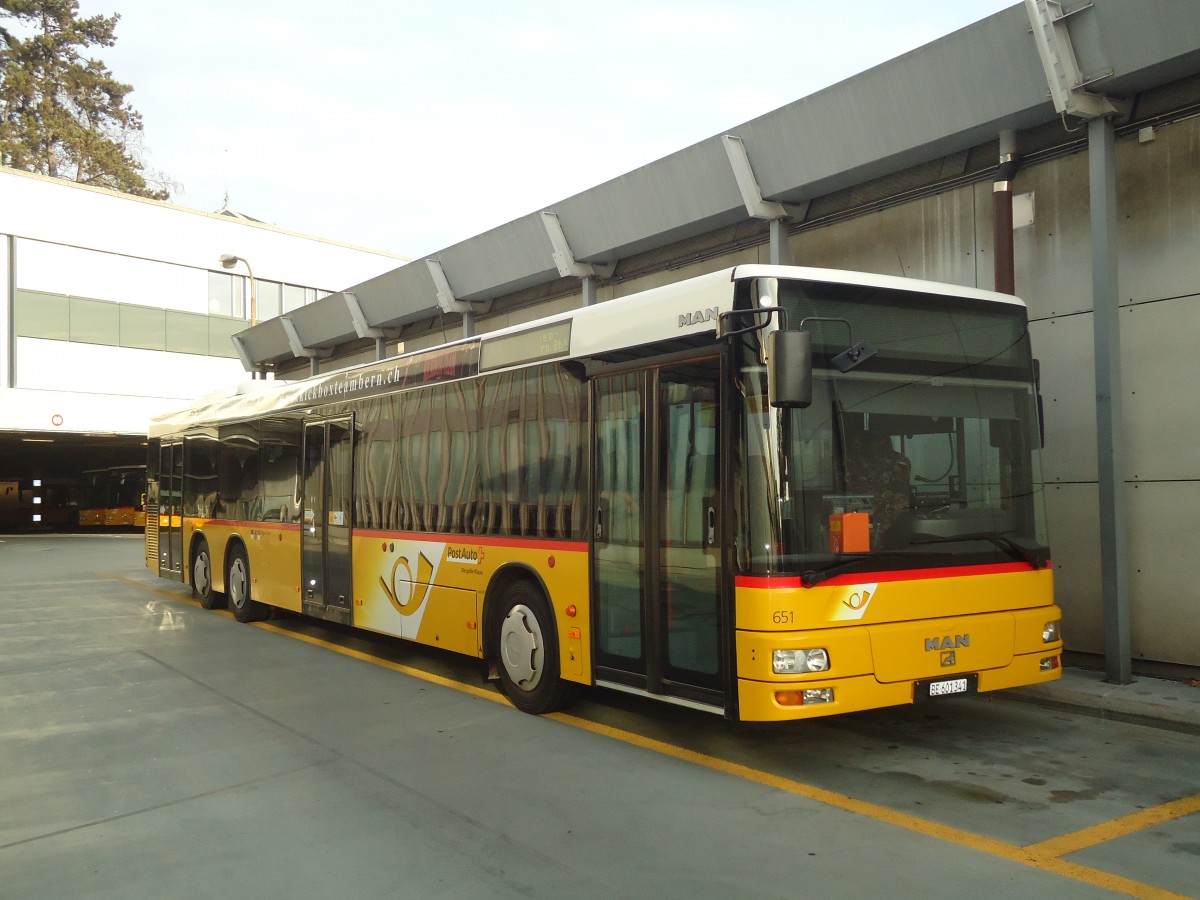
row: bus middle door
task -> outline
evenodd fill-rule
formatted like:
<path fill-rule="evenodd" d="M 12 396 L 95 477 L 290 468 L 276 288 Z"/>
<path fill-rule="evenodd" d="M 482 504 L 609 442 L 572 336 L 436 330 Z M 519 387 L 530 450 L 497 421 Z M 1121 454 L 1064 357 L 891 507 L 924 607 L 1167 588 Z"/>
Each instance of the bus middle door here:
<path fill-rule="evenodd" d="M 303 510 L 301 544 L 302 608 L 305 614 L 325 619 L 350 624 L 352 616 L 351 534 L 353 421 L 350 417 L 305 423 L 303 455 Z"/>

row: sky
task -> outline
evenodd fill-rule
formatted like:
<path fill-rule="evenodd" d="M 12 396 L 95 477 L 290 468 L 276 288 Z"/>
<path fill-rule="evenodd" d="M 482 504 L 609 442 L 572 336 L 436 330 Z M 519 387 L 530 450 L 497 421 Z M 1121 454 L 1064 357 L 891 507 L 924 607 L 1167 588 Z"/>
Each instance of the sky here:
<path fill-rule="evenodd" d="M 115 46 L 88 51 L 134 89 L 127 99 L 144 118 L 143 163 L 172 182 L 172 202 L 210 212 L 227 207 L 284 229 L 417 259 L 543 208 L 792 102 L 1013 5 L 1014 0 L 609 0 L 605 2 L 360 0 L 343 8 L 327 0 L 190 0 L 186 5 L 149 0 L 80 0 L 80 15 L 119 14 Z"/>

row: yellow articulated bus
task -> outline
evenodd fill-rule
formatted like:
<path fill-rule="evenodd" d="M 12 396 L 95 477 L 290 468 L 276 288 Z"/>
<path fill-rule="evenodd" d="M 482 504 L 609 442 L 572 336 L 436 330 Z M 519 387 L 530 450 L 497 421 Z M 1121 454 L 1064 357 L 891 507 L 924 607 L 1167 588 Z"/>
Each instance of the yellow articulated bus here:
<path fill-rule="evenodd" d="M 1009 295 L 828 269 L 746 265 L 411 354 L 293 382 L 258 382 L 151 423 L 146 564 L 161 576 L 188 583 L 205 608 L 227 604 L 242 622 L 285 609 L 477 657 L 516 707 L 535 714 L 560 709 L 584 685 L 600 685 L 753 721 L 786 721 L 1002 689 L 1059 678 L 1062 644 L 1044 524 L 1038 397 L 1024 305 Z"/>

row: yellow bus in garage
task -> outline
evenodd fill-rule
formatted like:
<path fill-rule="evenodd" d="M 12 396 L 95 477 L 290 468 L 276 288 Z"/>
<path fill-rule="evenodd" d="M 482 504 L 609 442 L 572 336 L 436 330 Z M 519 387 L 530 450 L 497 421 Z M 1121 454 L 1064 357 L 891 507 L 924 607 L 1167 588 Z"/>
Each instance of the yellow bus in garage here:
<path fill-rule="evenodd" d="M 160 576 L 187 583 L 204 607 L 228 604 L 239 621 L 258 620 L 280 608 L 475 656 L 518 708 L 535 714 L 560 709 L 582 686 L 599 685 L 752 721 L 786 721 L 990 691 L 1059 678 L 1062 644 L 1043 514 L 1038 396 L 1024 304 L 1012 297 L 967 288 L 832 270 L 746 265 L 402 356 L 292 382 L 252 382 L 239 391 L 157 419 L 151 424 L 145 561 Z"/>

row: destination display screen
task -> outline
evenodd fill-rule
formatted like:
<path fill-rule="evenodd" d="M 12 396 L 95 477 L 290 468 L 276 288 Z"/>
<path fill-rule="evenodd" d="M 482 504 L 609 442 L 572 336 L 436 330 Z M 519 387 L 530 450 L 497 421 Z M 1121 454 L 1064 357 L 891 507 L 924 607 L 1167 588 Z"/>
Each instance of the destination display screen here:
<path fill-rule="evenodd" d="M 570 351 L 571 322 L 567 320 L 537 327 L 521 332 L 483 340 L 479 368 L 483 371 L 545 360 L 567 355 Z"/>

